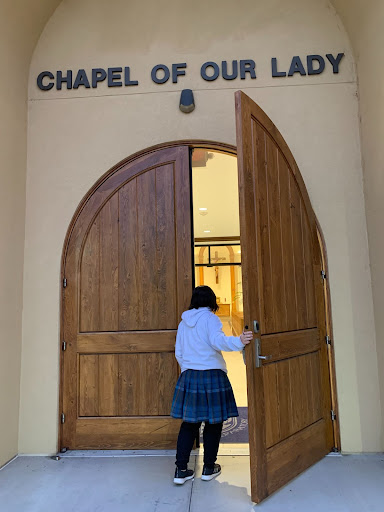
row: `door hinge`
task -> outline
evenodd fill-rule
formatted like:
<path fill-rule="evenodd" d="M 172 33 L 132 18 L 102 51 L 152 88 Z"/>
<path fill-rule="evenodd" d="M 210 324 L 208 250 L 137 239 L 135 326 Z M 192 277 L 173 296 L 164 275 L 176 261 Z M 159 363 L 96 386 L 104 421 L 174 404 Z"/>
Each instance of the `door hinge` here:
<path fill-rule="evenodd" d="M 62 344 L 62 350 L 65 351 L 66 351 L 67 344 L 66 341 L 63 341 Z"/>
<path fill-rule="evenodd" d="M 335 411 L 331 410 L 331 420 L 334 421 L 336 420 L 336 415 Z"/>
<path fill-rule="evenodd" d="M 67 286 L 67 280 L 65 277 L 63 280 L 63 288 L 66 288 Z"/>
<path fill-rule="evenodd" d="M 330 336 L 326 335 L 325 338 L 326 343 L 327 345 L 331 345 L 332 344 Z"/>
<path fill-rule="evenodd" d="M 326 278 L 326 274 L 324 270 L 321 270 L 321 276 L 324 281 Z"/>
<path fill-rule="evenodd" d="M 63 413 L 61 413 L 61 423 L 64 424 L 65 422 L 65 414 Z"/>

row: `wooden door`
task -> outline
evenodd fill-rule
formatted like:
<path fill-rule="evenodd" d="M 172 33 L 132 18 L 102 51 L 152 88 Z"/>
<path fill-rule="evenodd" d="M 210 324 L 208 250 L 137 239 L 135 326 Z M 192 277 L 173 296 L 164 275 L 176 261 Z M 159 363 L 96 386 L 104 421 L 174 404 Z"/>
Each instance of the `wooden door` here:
<path fill-rule="evenodd" d="M 62 360 L 62 405 L 64 413 L 60 446 L 73 449 L 104 449 L 165 448 L 175 447 L 180 422 L 169 417 L 173 392 L 179 371 L 174 355 L 175 336 L 181 313 L 187 308 L 192 288 L 192 251 L 190 205 L 189 147 L 179 146 L 155 151 L 120 166 L 99 182 L 78 213 L 68 241 L 64 265 L 63 335 L 66 345 Z"/>
<path fill-rule="evenodd" d="M 315 217 L 301 176 L 292 154 L 280 133 L 267 116 L 249 97 L 240 91 L 236 95 L 236 110 L 243 282 L 244 302 L 244 324 L 255 330 L 255 341 L 246 351 L 248 391 L 252 498 L 256 503 L 261 501 L 329 452 L 333 445 L 327 351 L 324 338 L 325 330 L 320 254 L 316 233 Z M 267 360 L 256 358 L 259 345 L 259 355 L 271 357 Z"/>

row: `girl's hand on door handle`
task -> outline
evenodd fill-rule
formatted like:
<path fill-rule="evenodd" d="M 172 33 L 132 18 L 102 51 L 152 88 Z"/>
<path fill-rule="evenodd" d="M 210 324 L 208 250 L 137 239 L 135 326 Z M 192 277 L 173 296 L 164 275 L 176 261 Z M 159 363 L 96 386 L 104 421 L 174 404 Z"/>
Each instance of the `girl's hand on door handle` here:
<path fill-rule="evenodd" d="M 253 335 L 252 331 L 243 331 L 243 332 L 240 336 L 240 341 L 245 345 L 249 344 L 252 340 L 253 339 Z"/>

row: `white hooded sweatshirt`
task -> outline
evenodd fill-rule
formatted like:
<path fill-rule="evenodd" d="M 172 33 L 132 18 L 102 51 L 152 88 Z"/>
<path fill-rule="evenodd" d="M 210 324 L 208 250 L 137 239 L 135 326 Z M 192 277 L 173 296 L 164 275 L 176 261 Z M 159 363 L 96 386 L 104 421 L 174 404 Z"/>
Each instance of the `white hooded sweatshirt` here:
<path fill-rule="evenodd" d="M 245 348 L 239 337 L 225 335 L 222 330 L 222 324 L 219 318 L 207 307 L 202 307 L 197 309 L 193 309 L 186 311 L 182 314 L 182 320 L 179 325 L 176 338 L 175 355 L 182 372 L 188 369 L 203 370 L 216 369 L 220 369 L 227 372 L 226 363 L 220 351 L 238 351 Z"/>

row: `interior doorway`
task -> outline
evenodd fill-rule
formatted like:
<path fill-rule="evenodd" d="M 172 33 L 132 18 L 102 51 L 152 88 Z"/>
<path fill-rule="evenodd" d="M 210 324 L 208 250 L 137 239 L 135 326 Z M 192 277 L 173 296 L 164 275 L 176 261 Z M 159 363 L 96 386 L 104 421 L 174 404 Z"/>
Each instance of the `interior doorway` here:
<path fill-rule="evenodd" d="M 222 322 L 224 333 L 229 336 L 240 336 L 244 326 L 241 254 L 237 159 L 234 155 L 207 148 L 197 148 L 192 149 L 192 198 L 194 245 L 194 286 L 209 285 L 216 294 L 219 309 L 217 313 Z M 242 352 L 225 352 L 223 353 L 239 412 L 239 417 L 229 419 L 223 424 L 222 444 L 248 444 L 248 415 L 246 370 Z"/>

